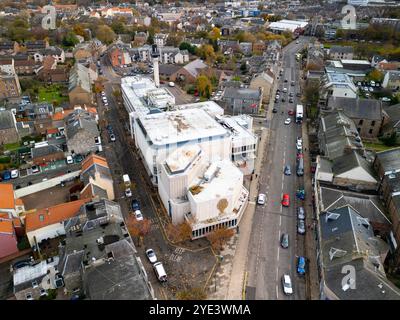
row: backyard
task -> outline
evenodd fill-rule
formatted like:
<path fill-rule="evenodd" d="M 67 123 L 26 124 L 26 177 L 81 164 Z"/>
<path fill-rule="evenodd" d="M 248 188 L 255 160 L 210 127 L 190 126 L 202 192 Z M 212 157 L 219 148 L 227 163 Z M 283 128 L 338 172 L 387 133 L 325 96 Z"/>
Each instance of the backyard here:
<path fill-rule="evenodd" d="M 62 94 L 62 87 L 58 85 L 50 85 L 52 86 L 44 87 L 40 87 L 38 91 L 38 102 L 47 102 L 52 103 L 56 105 L 60 105 L 61 103 L 69 101 L 68 100 L 68 96 Z"/>

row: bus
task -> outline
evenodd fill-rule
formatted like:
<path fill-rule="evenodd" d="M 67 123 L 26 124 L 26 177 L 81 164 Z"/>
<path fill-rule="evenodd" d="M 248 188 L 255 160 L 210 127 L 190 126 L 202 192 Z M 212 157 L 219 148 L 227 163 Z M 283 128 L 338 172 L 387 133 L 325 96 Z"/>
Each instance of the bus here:
<path fill-rule="evenodd" d="M 303 105 L 299 104 L 296 107 L 296 123 L 302 123 L 303 119 Z"/>

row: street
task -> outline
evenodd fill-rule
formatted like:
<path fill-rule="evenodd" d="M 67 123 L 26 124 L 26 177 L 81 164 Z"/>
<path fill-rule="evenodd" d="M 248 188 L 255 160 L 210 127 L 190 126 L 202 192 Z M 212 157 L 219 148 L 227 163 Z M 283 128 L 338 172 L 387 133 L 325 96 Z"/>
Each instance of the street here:
<path fill-rule="evenodd" d="M 298 66 L 294 55 L 303 45 L 304 39 L 298 44 L 293 42 L 283 49 L 282 67 L 284 71 L 278 82 L 277 88 L 281 90 L 279 102 L 274 105 L 270 105 L 270 110 L 274 107 L 278 110 L 273 116 L 271 121 L 269 143 L 266 147 L 266 155 L 257 155 L 265 157 L 259 179 L 259 192 L 267 194 L 267 201 L 265 205 L 256 207 L 252 225 L 247 261 L 248 278 L 247 287 L 254 293 L 252 298 L 264 300 L 281 299 L 305 299 L 305 278 L 297 276 L 296 267 L 296 258 L 304 255 L 304 235 L 297 234 L 297 225 L 296 210 L 298 206 L 302 206 L 301 200 L 296 199 L 296 190 L 303 185 L 303 177 L 296 177 L 296 137 L 301 136 L 301 125 L 295 123 L 293 116 L 288 115 L 288 110 L 295 110 L 297 103 L 301 104 L 300 99 L 295 94 L 300 91 Z M 289 296 L 283 295 L 281 279 L 284 274 L 289 274 L 291 278 L 294 294 Z M 289 248 L 285 249 L 280 246 L 280 240 L 283 233 L 287 233 L 289 237 Z M 290 195 L 290 206 L 284 208 L 281 204 L 282 196 L 286 193 Z M 292 174 L 288 176 L 283 174 L 285 165 L 290 165 Z M 289 92 L 294 92 L 294 103 L 289 103 Z M 293 121 L 288 125 L 284 125 L 284 120 L 290 117 Z M 291 86 L 291 80 L 295 80 L 295 86 Z M 287 93 L 282 92 L 282 88 L 287 88 Z M 283 95 L 287 101 L 280 101 Z M 271 94 L 275 97 L 275 91 Z"/>

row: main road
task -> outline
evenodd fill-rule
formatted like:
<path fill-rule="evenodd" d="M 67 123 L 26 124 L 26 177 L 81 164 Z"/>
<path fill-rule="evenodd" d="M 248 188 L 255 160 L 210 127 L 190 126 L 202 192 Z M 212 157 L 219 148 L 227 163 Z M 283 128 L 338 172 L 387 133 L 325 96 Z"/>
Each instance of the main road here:
<path fill-rule="evenodd" d="M 297 207 L 302 205 L 300 200 L 296 200 L 296 191 L 299 186 L 303 186 L 303 178 L 296 176 L 296 137 L 301 136 L 301 125 L 295 123 L 294 117 L 287 114 L 290 109 L 295 111 L 297 103 L 301 103 L 296 95 L 300 90 L 300 78 L 298 64 L 294 55 L 304 46 L 307 38 L 300 38 L 299 41 L 294 41 L 283 49 L 282 62 L 283 73 L 278 81 L 277 86 L 281 92 L 279 102 L 274 105 L 278 112 L 273 114 L 270 126 L 269 145 L 265 147 L 266 155 L 257 155 L 265 158 L 259 177 L 259 192 L 268 194 L 265 206 L 257 206 L 254 215 L 247 259 L 247 268 L 248 273 L 247 286 L 253 288 L 254 299 L 305 299 L 305 278 L 297 276 L 296 267 L 296 256 L 304 256 L 304 242 L 305 236 L 297 234 L 297 226 L 296 211 Z M 291 276 L 294 294 L 290 296 L 285 296 L 282 290 L 281 279 L 284 273 Z M 280 239 L 283 233 L 289 234 L 289 249 L 283 249 L 280 245 Z M 290 207 L 282 207 L 281 202 L 284 193 L 290 194 Z M 284 175 L 284 165 L 290 165 L 292 174 L 288 176 Z M 289 92 L 294 92 L 294 103 L 289 103 Z M 293 121 L 288 125 L 284 125 L 284 120 L 290 117 Z M 283 93 L 283 88 L 287 88 L 287 93 Z M 296 85 L 291 86 L 292 79 Z M 286 101 L 282 102 L 282 95 Z"/>

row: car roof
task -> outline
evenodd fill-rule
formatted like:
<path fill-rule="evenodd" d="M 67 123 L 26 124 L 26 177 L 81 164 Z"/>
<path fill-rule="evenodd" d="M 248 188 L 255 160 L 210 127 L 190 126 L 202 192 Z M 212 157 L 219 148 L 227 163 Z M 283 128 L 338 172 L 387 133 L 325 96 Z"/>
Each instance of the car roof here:
<path fill-rule="evenodd" d="M 284 275 L 284 281 L 287 282 L 291 282 L 290 276 L 288 275 Z"/>

